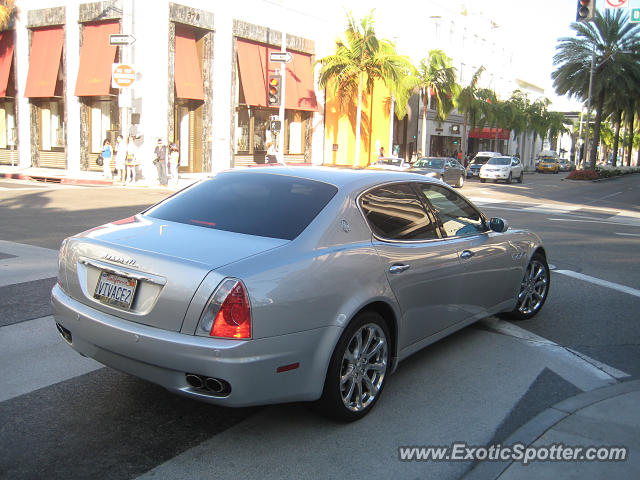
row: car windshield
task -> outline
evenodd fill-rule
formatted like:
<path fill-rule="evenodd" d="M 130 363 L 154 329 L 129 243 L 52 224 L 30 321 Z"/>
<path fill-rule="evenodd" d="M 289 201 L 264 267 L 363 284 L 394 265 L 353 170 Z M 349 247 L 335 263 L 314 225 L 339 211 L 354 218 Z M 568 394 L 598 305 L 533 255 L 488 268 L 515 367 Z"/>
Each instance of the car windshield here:
<path fill-rule="evenodd" d="M 389 165 L 400 166 L 402 163 L 402 158 L 380 158 L 377 163 L 381 165 Z"/>
<path fill-rule="evenodd" d="M 422 158 L 418 160 L 412 166 L 420 168 L 425 168 L 442 169 L 444 166 L 444 159 L 436 158 Z"/>
<path fill-rule="evenodd" d="M 482 156 L 478 156 L 473 159 L 472 164 L 479 165 L 484 165 L 491 157 Z"/>
<path fill-rule="evenodd" d="M 335 186 L 316 181 L 282 175 L 246 172 L 230 172 L 220 174 L 196 184 L 146 211 L 144 215 L 164 220 L 220 230 L 251 235 L 291 240 L 298 236 L 335 195 L 338 190 Z"/>
<path fill-rule="evenodd" d="M 488 165 L 499 165 L 503 166 L 512 164 L 511 163 L 511 158 L 509 157 L 494 157 L 488 161 Z"/>
<path fill-rule="evenodd" d="M 540 161 L 547 162 L 555 162 L 556 160 L 555 158 L 551 157 L 540 157 Z"/>

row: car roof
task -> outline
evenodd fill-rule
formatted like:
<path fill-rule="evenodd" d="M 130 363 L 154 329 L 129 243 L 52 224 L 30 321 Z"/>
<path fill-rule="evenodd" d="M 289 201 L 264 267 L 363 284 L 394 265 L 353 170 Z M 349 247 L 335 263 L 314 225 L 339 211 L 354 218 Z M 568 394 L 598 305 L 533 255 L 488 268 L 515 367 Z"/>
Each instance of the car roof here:
<path fill-rule="evenodd" d="M 256 167 L 228 170 L 219 173 L 224 175 L 233 174 L 240 174 L 244 172 L 263 174 L 269 174 L 282 175 L 318 181 L 331 184 L 340 189 L 357 190 L 386 182 L 405 181 L 416 181 L 440 184 L 441 182 L 419 174 L 413 174 L 408 172 L 370 169 L 360 169 L 314 166 L 285 166 L 275 165 L 268 167 Z"/>

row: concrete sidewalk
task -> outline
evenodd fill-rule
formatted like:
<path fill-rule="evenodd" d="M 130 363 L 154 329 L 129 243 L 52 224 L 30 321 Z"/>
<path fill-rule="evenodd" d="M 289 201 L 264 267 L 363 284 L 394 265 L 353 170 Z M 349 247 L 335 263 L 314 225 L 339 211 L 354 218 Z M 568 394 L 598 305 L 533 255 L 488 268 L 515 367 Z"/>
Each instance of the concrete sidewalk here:
<path fill-rule="evenodd" d="M 0 178 L 26 180 L 47 183 L 55 183 L 71 185 L 86 185 L 125 186 L 121 183 L 113 180 L 104 178 L 102 172 L 96 171 L 83 171 L 71 172 L 61 169 L 29 167 L 25 168 L 16 166 L 4 165 L 0 165 Z M 168 190 L 179 190 L 208 175 L 206 174 L 181 174 L 177 184 L 167 187 Z M 134 184 L 125 185 L 127 188 L 145 187 L 150 188 L 162 188 L 157 185 L 156 178 L 150 179 L 142 179 Z"/>
<path fill-rule="evenodd" d="M 534 461 L 528 464 L 510 461 L 490 461 L 480 462 L 464 476 L 464 480 L 494 479 L 507 480 L 523 480 L 549 478 L 564 479 L 570 478 L 594 480 L 605 478 L 609 480 L 640 478 L 640 380 L 634 380 L 587 392 L 565 400 L 544 411 L 520 428 L 500 445 L 507 447 L 520 442 L 527 447 L 549 447 L 560 444 L 565 447 L 581 447 L 585 450 L 590 447 L 623 447 L 627 449 L 626 459 L 622 461 Z"/>

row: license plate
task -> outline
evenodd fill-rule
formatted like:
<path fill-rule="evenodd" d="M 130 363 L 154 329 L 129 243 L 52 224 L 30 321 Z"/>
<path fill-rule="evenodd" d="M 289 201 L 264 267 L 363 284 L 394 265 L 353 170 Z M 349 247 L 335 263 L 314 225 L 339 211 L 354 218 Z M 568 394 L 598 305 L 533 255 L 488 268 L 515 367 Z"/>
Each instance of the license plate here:
<path fill-rule="evenodd" d="M 98 299 L 102 303 L 127 309 L 131 308 L 137 285 L 137 280 L 107 272 L 102 271 L 99 278 L 94 294 L 94 298 Z"/>

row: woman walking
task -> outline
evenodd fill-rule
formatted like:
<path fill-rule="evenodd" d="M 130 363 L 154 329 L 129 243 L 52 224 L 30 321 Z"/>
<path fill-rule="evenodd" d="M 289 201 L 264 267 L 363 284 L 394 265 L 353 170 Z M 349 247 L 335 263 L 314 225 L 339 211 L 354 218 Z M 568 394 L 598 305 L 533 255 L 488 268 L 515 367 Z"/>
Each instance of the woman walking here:
<path fill-rule="evenodd" d="M 126 167 L 126 183 L 136 183 L 136 168 L 138 163 L 136 158 L 137 150 L 135 145 L 133 136 L 129 136 L 127 141 L 126 152 L 126 161 L 125 159 Z"/>
<path fill-rule="evenodd" d="M 112 179 L 111 161 L 112 157 L 112 148 L 109 139 L 104 139 L 103 144 L 101 155 L 103 160 L 103 177 L 106 179 Z"/>
<path fill-rule="evenodd" d="M 125 165 L 127 152 L 125 143 L 122 135 L 118 135 L 117 137 L 115 149 L 116 149 L 115 156 L 115 166 L 117 173 L 117 180 L 120 182 L 124 182 L 125 178 Z"/>

